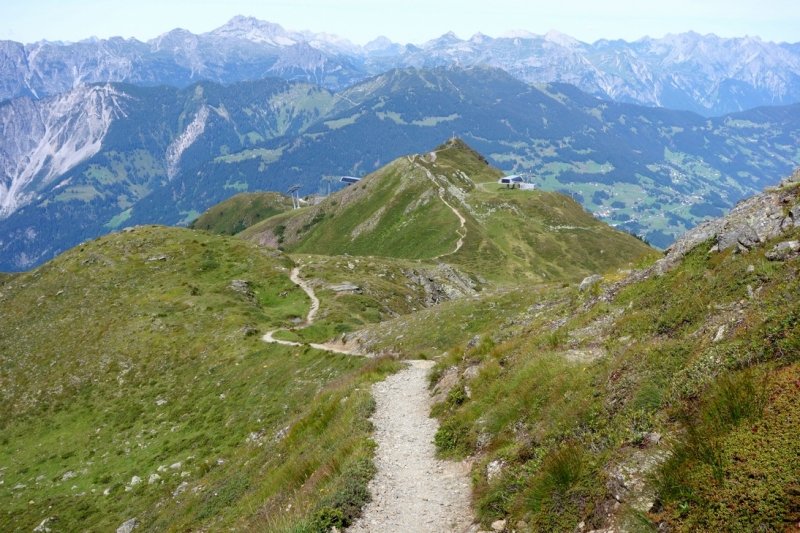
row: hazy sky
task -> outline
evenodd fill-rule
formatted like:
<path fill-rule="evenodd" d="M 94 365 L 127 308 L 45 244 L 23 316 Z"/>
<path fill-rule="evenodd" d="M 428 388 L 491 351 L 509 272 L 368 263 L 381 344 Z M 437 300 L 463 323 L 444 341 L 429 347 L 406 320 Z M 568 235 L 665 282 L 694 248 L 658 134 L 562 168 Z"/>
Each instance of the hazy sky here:
<path fill-rule="evenodd" d="M 540 34 L 554 28 L 588 43 L 601 38 L 621 38 L 631 41 L 646 35 L 654 37 L 691 30 L 728 37 L 758 34 L 763 40 L 800 42 L 800 0 L 424 0 L 128 0 L 102 1 L 74 0 L 0 0 L 0 38 L 28 43 L 43 39 L 76 41 L 94 35 L 103 38 L 117 35 L 147 40 L 178 26 L 199 34 L 220 26 L 238 13 L 281 24 L 288 29 L 306 29 L 336 34 L 362 45 L 382 34 L 397 42 L 418 44 L 453 30 L 460 38 L 468 38 L 479 31 L 492 37 L 513 29 L 523 29 Z"/>

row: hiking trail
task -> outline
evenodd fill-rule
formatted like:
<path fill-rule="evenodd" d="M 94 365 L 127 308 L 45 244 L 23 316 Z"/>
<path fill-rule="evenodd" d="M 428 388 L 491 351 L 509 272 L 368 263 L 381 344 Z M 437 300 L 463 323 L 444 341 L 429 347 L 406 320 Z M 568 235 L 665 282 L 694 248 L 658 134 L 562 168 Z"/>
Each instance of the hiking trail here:
<path fill-rule="evenodd" d="M 429 416 L 432 402 L 428 387 L 428 373 L 435 363 L 423 360 L 411 360 L 406 368 L 373 385 L 372 393 L 376 401 L 376 410 L 372 417 L 375 428 L 374 439 L 377 445 L 375 456 L 376 474 L 369 484 L 372 501 L 366 505 L 361 516 L 347 531 L 351 533 L 464 533 L 470 529 L 473 515 L 470 506 L 471 485 L 469 475 L 472 463 L 468 461 L 456 462 L 436 459 L 433 441 L 439 422 Z M 312 325 L 320 305 L 311 285 L 299 277 L 300 266 L 291 270 L 290 279 L 304 290 L 313 301 L 303 326 Z M 353 351 L 325 344 L 310 343 L 313 348 L 352 355 L 363 355 Z M 262 337 L 265 342 L 302 347 L 303 343 L 274 339 L 273 334 L 280 330 L 271 330 Z"/>
<path fill-rule="evenodd" d="M 364 508 L 362 516 L 348 529 L 348 533 L 461 533 L 468 530 L 472 523 L 469 474 L 471 465 L 468 461 L 456 462 L 436 459 L 433 439 L 438 427 L 437 421 L 429 417 L 431 401 L 428 389 L 428 373 L 434 363 L 430 361 L 412 360 L 407 368 L 373 385 L 372 392 L 378 406 L 372 418 L 376 428 L 373 438 L 377 444 L 375 462 L 378 472 L 369 485 L 372 501 Z"/>
<path fill-rule="evenodd" d="M 409 157 L 409 161 L 417 167 L 424 171 L 429 180 L 438 188 L 438 192 L 440 199 L 458 218 L 460 222 L 460 228 L 455 232 L 459 235 L 459 239 L 456 244 L 456 248 L 450 252 L 442 254 L 433 258 L 436 259 L 457 253 L 461 248 L 467 233 L 465 226 L 466 220 L 460 212 L 445 199 L 445 188 L 440 185 L 435 179 L 433 175 L 428 169 Z M 435 152 L 432 152 L 432 161 L 436 161 Z"/>

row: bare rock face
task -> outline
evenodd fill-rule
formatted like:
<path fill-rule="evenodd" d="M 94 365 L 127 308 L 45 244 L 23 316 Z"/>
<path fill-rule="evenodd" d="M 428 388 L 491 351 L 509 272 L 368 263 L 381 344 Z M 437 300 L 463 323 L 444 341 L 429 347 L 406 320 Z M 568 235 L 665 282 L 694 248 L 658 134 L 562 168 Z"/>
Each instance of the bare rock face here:
<path fill-rule="evenodd" d="M 0 219 L 5 218 L 34 199 L 37 190 L 48 184 L 81 162 L 97 153 L 113 121 L 124 114 L 125 101 L 131 98 L 110 85 L 102 86 L 81 86 L 69 92 L 42 100 L 23 98 L 8 103 L 0 108 Z"/>
<path fill-rule="evenodd" d="M 712 251 L 721 251 L 734 247 L 739 251 L 745 252 L 760 244 L 775 238 L 800 224 L 800 167 L 789 177 L 781 181 L 777 188 L 768 188 L 762 193 L 739 202 L 726 216 L 704 222 L 686 233 L 665 251 L 666 256 L 658 262 L 655 269 L 659 272 L 665 272 L 677 264 L 684 255 L 699 245 L 712 240 L 716 241 Z"/>
<path fill-rule="evenodd" d="M 455 299 L 476 293 L 476 285 L 468 276 L 448 264 L 442 263 L 432 270 L 424 269 L 409 269 L 405 274 L 411 283 L 422 287 L 425 293 L 424 303 L 427 308 L 445 301 Z"/>

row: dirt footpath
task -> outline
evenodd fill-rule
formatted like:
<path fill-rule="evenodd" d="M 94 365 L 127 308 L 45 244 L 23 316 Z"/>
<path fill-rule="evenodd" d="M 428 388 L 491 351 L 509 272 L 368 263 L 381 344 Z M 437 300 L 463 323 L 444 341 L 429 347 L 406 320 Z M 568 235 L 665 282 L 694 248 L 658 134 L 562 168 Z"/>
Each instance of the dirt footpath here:
<path fill-rule="evenodd" d="M 365 507 L 363 517 L 347 530 L 351 533 L 437 533 L 466 531 L 472 523 L 472 514 L 469 504 L 470 498 L 469 463 L 436 460 L 433 439 L 438 426 L 436 420 L 429 418 L 430 404 L 427 375 L 433 363 L 429 361 L 412 361 L 408 368 L 372 386 L 377 405 L 373 420 L 376 427 L 374 438 L 377 444 L 375 463 L 378 471 L 370 486 L 373 501 Z"/>

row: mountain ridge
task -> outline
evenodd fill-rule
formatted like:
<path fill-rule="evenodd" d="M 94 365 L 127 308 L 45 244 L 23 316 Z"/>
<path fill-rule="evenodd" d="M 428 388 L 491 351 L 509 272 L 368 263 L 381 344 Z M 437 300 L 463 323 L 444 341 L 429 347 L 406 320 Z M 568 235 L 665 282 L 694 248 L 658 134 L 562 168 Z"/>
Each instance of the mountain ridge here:
<path fill-rule="evenodd" d="M 669 34 L 659 40 L 647 37 L 631 42 L 603 39 L 587 44 L 554 30 L 542 35 L 521 31 L 506 32 L 495 39 L 479 33 L 464 41 L 451 32 L 417 45 L 400 45 L 381 37 L 362 47 L 338 36 L 320 32 L 286 30 L 278 24 L 238 15 L 219 28 L 198 35 L 178 28 L 145 42 L 119 38 L 85 40 L 77 43 L 37 43 L 25 45 L 11 41 L 0 41 L 0 64 L 10 66 L 0 73 L 0 101 L 24 95 L 40 97 L 65 91 L 82 82 L 128 82 L 146 86 L 168 84 L 182 87 L 203 79 L 225 84 L 274 74 L 287 79 L 318 83 L 331 90 L 340 90 L 366 78 L 398 67 L 471 66 L 485 63 L 502 68 L 526 83 L 572 82 L 586 92 L 611 100 L 691 110 L 709 116 L 748 109 L 761 105 L 777 105 L 800 101 L 800 54 L 795 43 L 773 43 L 750 37 L 728 38 L 693 33 Z"/>

